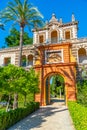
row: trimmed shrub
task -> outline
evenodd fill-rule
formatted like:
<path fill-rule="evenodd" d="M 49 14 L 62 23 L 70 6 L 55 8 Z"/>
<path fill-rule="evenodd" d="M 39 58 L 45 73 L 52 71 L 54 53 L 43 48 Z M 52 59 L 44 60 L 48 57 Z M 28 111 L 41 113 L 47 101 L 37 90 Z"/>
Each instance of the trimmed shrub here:
<path fill-rule="evenodd" d="M 12 110 L 8 112 L 4 112 L 0 114 L 0 130 L 5 130 L 19 121 L 27 116 L 31 113 L 38 109 L 39 107 L 39 103 L 37 102 L 32 102 L 28 104 L 27 105 L 25 108 L 20 108 L 13 110 Z"/>
<path fill-rule="evenodd" d="M 71 116 L 73 120 L 73 122 L 75 126 L 76 130 L 87 130 L 87 107 L 85 107 L 78 103 L 74 102 L 70 102 L 69 101 L 68 106 Z"/>

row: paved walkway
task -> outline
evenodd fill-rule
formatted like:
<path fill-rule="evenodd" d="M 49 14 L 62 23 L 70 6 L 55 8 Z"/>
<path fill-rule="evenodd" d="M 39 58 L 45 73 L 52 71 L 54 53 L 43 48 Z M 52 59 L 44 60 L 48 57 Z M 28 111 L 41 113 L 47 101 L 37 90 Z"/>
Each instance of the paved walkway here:
<path fill-rule="evenodd" d="M 53 105 L 47 105 L 49 106 L 42 107 L 38 110 L 32 114 L 16 124 L 12 127 L 7 130 L 75 130 L 73 126 L 71 118 L 68 110 L 66 106 L 60 103 L 56 102 L 56 103 L 51 104 Z"/>

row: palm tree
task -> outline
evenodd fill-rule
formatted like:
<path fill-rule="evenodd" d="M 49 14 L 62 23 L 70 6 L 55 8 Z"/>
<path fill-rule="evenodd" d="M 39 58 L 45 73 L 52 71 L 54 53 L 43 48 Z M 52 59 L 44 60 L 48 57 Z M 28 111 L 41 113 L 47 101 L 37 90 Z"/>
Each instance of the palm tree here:
<path fill-rule="evenodd" d="M 2 23 L 1 12 L 0 10 L 0 29 L 4 30 L 4 24 Z"/>
<path fill-rule="evenodd" d="M 4 30 L 4 26 L 1 22 L 0 25 L 0 29 Z"/>
<path fill-rule="evenodd" d="M 22 0 L 14 0 L 14 2 L 8 2 L 8 6 L 1 12 L 1 18 L 5 21 L 3 22 L 13 21 L 13 25 L 18 24 L 20 27 L 20 44 L 19 59 L 19 66 L 21 66 L 22 60 L 22 51 L 23 39 L 24 29 L 26 26 L 27 25 L 29 29 L 30 29 L 36 25 L 39 26 L 37 25 L 41 26 L 42 24 L 42 20 L 40 20 L 44 17 L 42 15 L 36 7 L 35 7 L 30 3 L 28 3 L 28 0 L 24 0 L 22 3 Z M 18 96 L 16 92 L 14 96 L 16 104 L 15 108 L 19 107 L 18 106 L 17 104 Z"/>
<path fill-rule="evenodd" d="M 8 2 L 8 6 L 2 11 L 2 18 L 6 21 L 4 22 L 13 21 L 13 24 L 17 24 L 16 23 L 20 26 L 20 44 L 19 59 L 19 66 L 21 66 L 22 58 L 22 51 L 23 39 L 24 29 L 26 25 L 27 25 L 29 29 L 30 29 L 36 25 L 39 26 L 37 25 L 41 26 L 42 24 L 42 20 L 40 20 L 44 17 L 42 15 L 36 7 L 35 7 L 30 3 L 28 3 L 28 0 L 24 0 L 22 3 L 22 0 L 14 0 L 14 2 Z"/>

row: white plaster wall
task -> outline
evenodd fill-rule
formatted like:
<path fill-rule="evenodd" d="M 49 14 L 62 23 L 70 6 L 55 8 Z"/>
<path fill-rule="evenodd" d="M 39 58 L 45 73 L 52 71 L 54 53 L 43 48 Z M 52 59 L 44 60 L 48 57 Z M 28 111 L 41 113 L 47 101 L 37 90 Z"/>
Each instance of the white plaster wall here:
<path fill-rule="evenodd" d="M 48 30 L 46 30 L 46 43 L 48 40 Z"/>
<path fill-rule="evenodd" d="M 37 32 L 34 32 L 33 35 L 33 44 L 36 44 L 37 40 L 36 42 Z"/>
<path fill-rule="evenodd" d="M 59 29 L 60 35 L 60 40 L 63 40 L 63 29 L 61 29 L 63 28 Z"/>
<path fill-rule="evenodd" d="M 77 38 L 77 26 L 75 25 L 73 25 L 73 30 L 72 28 L 73 34 L 73 38 Z"/>
<path fill-rule="evenodd" d="M 72 29 L 72 31 L 71 33 L 70 31 L 70 36 L 72 32 L 73 36 L 72 34 L 72 38 L 77 38 L 77 25 L 70 25 L 72 26 L 64 27 L 63 28 L 64 30 L 68 29 Z M 65 37 L 65 32 L 64 34 L 64 39 Z"/>
<path fill-rule="evenodd" d="M 11 57 L 11 64 L 14 64 L 15 66 L 15 53 L 11 54 L 13 53 L 7 54 L 9 53 L 5 54 L 7 53 L 0 55 L 0 66 L 3 66 L 4 64 L 4 58 L 9 57 Z"/>

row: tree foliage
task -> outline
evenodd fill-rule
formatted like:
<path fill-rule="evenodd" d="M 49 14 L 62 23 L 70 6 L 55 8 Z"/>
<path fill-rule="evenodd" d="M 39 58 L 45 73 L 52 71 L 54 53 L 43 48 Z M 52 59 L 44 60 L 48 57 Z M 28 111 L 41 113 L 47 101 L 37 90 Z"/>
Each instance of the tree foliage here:
<path fill-rule="evenodd" d="M 4 30 L 4 24 L 2 22 L 1 11 L 0 13 L 0 29 Z"/>
<path fill-rule="evenodd" d="M 16 28 L 12 28 L 10 31 L 10 35 L 5 38 L 5 42 L 6 46 L 11 47 L 15 46 L 19 46 L 20 40 L 20 33 Z M 27 32 L 24 32 L 23 39 L 23 45 L 33 44 L 31 43 L 33 43 L 33 39 L 31 37 L 30 39 Z"/>
<path fill-rule="evenodd" d="M 1 22 L 0 25 L 0 29 L 4 30 L 4 26 Z"/>
<path fill-rule="evenodd" d="M 24 30 L 26 26 L 27 25 L 30 30 L 32 27 L 41 26 L 43 24 L 42 20 L 43 16 L 42 15 L 36 7 L 34 7 L 31 3 L 30 4 L 28 0 L 23 0 L 25 1 L 19 0 L 13 0 L 15 1 L 10 2 L 12 1 L 8 2 L 8 6 L 2 11 L 1 16 L 4 21 L 5 22 L 12 21 L 14 25 L 15 24 L 18 24 L 20 28 L 20 45 L 19 60 L 19 66 L 21 66 L 22 58 L 22 50 L 23 40 Z"/>
<path fill-rule="evenodd" d="M 57 96 L 59 93 L 61 89 L 62 94 L 64 94 L 64 78 L 62 76 L 58 75 L 54 75 L 52 78 L 51 90 L 51 94 Z"/>
<path fill-rule="evenodd" d="M 30 71 L 27 71 L 22 68 L 23 67 L 18 67 L 13 65 L 10 65 L 6 66 L 2 68 L 0 68 L 0 80 L 2 80 L 2 84 L 0 81 L 0 89 L 9 94 L 10 95 L 14 95 L 13 109 L 16 109 L 18 106 L 18 94 L 20 93 L 24 95 L 25 96 L 26 96 L 30 93 L 33 93 L 34 94 L 39 92 L 39 88 L 38 87 L 39 83 L 38 76 L 33 69 L 30 69 Z"/>
<path fill-rule="evenodd" d="M 87 71 L 85 67 L 83 65 L 82 70 L 82 75 L 80 76 L 82 76 L 80 80 L 79 82 L 78 80 L 77 87 L 77 101 L 82 104 L 82 105 L 87 106 Z"/>

